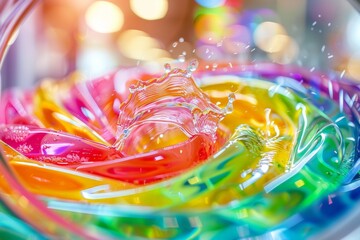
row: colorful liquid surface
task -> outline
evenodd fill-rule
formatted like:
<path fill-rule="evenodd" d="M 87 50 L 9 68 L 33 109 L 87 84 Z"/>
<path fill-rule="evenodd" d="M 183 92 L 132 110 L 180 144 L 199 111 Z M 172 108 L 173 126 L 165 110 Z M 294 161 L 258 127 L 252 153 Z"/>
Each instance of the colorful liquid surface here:
<path fill-rule="evenodd" d="M 301 214 L 318 205 L 345 182 L 349 182 L 357 173 L 359 122 L 351 110 L 358 106 L 358 97 L 351 84 L 340 86 L 338 82 L 305 73 L 298 69 L 286 69 L 278 65 L 220 66 L 216 71 L 196 70 L 197 62 L 191 62 L 186 70 L 165 66 L 165 74 L 155 75 L 135 69 L 122 69 L 107 76 L 90 81 L 80 81 L 75 77 L 60 81 L 43 81 L 34 91 L 24 92 L 10 90 L 2 94 L 1 109 L 0 143 L 12 171 L 26 190 L 39 196 L 47 206 L 66 218 L 91 228 L 110 238 L 126 237 L 216 239 L 221 236 L 232 238 L 244 238 L 254 236 L 265 236 L 270 233 L 288 237 L 301 235 L 305 237 L 315 233 L 319 227 Z M 0 184 L 3 194 L 11 195 L 12 189 L 2 177 Z M 325 221 L 317 221 L 317 225 L 326 225 Z"/>

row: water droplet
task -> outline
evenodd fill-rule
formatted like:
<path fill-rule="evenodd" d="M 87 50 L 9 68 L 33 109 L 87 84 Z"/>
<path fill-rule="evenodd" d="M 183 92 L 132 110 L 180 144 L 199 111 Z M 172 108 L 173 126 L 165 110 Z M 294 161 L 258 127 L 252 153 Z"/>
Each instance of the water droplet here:
<path fill-rule="evenodd" d="M 328 24 L 328 28 L 329 27 L 332 25 L 330 21 Z"/>
<path fill-rule="evenodd" d="M 333 55 L 328 55 L 328 59 L 334 58 L 333 57 Z"/>
<path fill-rule="evenodd" d="M 136 92 L 136 87 L 133 85 L 132 84 L 129 88 L 129 92 L 132 93 Z"/>
<path fill-rule="evenodd" d="M 195 71 L 198 67 L 199 63 L 197 59 L 194 59 L 190 61 L 190 65 L 192 69 L 190 70 Z"/>
<path fill-rule="evenodd" d="M 172 45 L 173 48 L 177 47 L 178 43 L 179 42 L 174 42 Z"/>
<path fill-rule="evenodd" d="M 199 63 L 197 59 L 194 59 L 190 61 L 188 67 L 188 72 L 193 72 L 197 70 Z"/>
<path fill-rule="evenodd" d="M 320 18 L 323 16 L 320 14 L 317 16 Z"/>
<path fill-rule="evenodd" d="M 315 26 L 317 23 L 317 21 L 314 21 L 312 24 L 312 26 Z"/>
<path fill-rule="evenodd" d="M 181 55 L 178 56 L 178 61 L 183 63 L 184 61 L 185 63 L 185 56 L 181 54 Z"/>
<path fill-rule="evenodd" d="M 133 84 L 128 88 L 130 93 L 132 93 L 132 94 L 138 91 L 143 91 L 146 87 L 143 83 L 139 81 L 138 84 Z"/>
<path fill-rule="evenodd" d="M 343 78 L 345 74 L 346 70 L 343 70 L 341 73 L 340 78 Z"/>
<path fill-rule="evenodd" d="M 324 52 L 325 50 L 325 45 L 323 45 L 321 49 L 321 52 Z"/>
<path fill-rule="evenodd" d="M 171 65 L 169 63 L 165 63 L 164 65 L 164 69 L 165 73 L 169 73 L 171 70 Z"/>
<path fill-rule="evenodd" d="M 232 113 L 234 108 L 233 106 L 233 102 L 236 100 L 235 93 L 233 93 L 233 92 L 229 94 L 228 97 L 228 102 L 226 106 L 223 110 L 224 114 L 228 114 Z"/>
<path fill-rule="evenodd" d="M 241 173 L 241 177 L 244 178 L 250 173 L 252 172 L 252 169 L 248 169 L 246 170 Z"/>

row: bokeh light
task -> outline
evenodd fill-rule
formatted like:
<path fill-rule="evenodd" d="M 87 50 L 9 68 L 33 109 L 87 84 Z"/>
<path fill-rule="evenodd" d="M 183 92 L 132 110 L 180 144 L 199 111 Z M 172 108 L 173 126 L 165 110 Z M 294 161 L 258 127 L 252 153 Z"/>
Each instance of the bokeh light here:
<path fill-rule="evenodd" d="M 166 58 L 171 56 L 167 51 L 162 49 L 161 43 L 156 39 L 150 36 L 146 33 L 139 30 L 131 29 L 125 31 L 119 36 L 118 41 L 118 46 L 121 53 L 126 57 L 131 59 L 142 60 L 152 60 L 160 58 Z"/>
<path fill-rule="evenodd" d="M 274 62 L 282 64 L 288 64 L 292 62 L 296 59 L 298 55 L 299 49 L 297 42 L 291 37 L 287 35 L 279 35 L 281 34 L 274 36 L 271 41 L 272 47 L 271 45 L 273 51 L 269 53 L 269 56 Z"/>
<path fill-rule="evenodd" d="M 353 14 L 350 19 L 347 27 L 346 34 L 347 39 L 348 47 L 350 51 L 355 51 L 359 49 L 360 47 L 360 31 L 354 31 L 354 29 L 359 29 L 360 27 L 360 15 L 358 14 Z"/>
<path fill-rule="evenodd" d="M 248 51 L 251 43 L 251 36 L 250 32 L 247 27 L 246 27 L 242 25 L 233 25 L 228 27 L 228 33 L 226 37 L 224 38 L 222 46 L 225 51 L 226 52 L 230 54 L 240 54 Z"/>
<path fill-rule="evenodd" d="M 356 55 L 356 54 L 350 58 L 347 65 L 347 72 L 349 76 L 356 80 L 360 82 L 360 54 Z"/>
<path fill-rule="evenodd" d="M 197 17 L 194 28 L 194 30 L 197 38 L 207 43 L 215 43 L 221 40 L 221 39 L 224 35 L 224 31 L 226 30 L 226 21 L 223 21 L 223 17 L 221 15 L 217 14 L 203 14 Z"/>
<path fill-rule="evenodd" d="M 168 0 L 150 0 L 152 1 L 146 0 L 130 0 L 130 6 L 133 12 L 138 16 L 146 20 L 156 20 L 165 17 L 168 11 Z"/>
<path fill-rule="evenodd" d="M 254 41 L 257 46 L 261 49 L 266 52 L 272 53 L 280 51 L 282 48 L 283 41 L 286 41 L 286 31 L 283 27 L 283 26 L 277 23 L 273 22 L 263 22 L 255 29 L 254 36 Z"/>
<path fill-rule="evenodd" d="M 119 31 L 122 27 L 124 22 L 124 17 L 123 13 L 120 8 L 116 5 L 110 2 L 104 1 L 96 1 L 89 6 L 86 12 L 85 19 L 87 24 L 90 28 L 96 32 L 103 33 L 110 33 Z"/>
<path fill-rule="evenodd" d="M 79 70 L 87 76 L 93 76 L 91 77 L 99 76 L 108 72 L 115 68 L 118 64 L 117 57 L 114 51 L 110 49 L 103 48 L 100 46 L 92 46 L 94 47 L 84 49 L 79 53 L 79 57 L 77 60 L 77 65 Z"/>

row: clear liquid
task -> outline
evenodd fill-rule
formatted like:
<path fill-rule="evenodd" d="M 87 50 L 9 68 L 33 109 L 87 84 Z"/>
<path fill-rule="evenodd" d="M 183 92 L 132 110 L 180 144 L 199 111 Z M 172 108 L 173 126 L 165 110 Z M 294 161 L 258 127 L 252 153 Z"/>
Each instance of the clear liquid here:
<path fill-rule="evenodd" d="M 29 191 L 47 197 L 57 198 L 59 212 L 74 218 L 83 218 L 82 212 L 76 212 L 60 199 L 96 203 L 116 204 L 113 210 L 120 206 L 126 206 L 129 210 L 116 217 L 116 224 L 111 226 L 106 223 L 114 217 L 101 217 L 94 212 L 82 224 L 94 224 L 110 231 L 114 228 L 120 235 L 129 226 L 141 237 L 146 232 L 165 237 L 183 236 L 188 232 L 182 222 L 177 233 L 166 229 L 159 231 L 156 226 L 162 215 L 153 215 L 140 209 L 167 210 L 166 218 L 172 219 L 185 217 L 203 225 L 197 227 L 202 235 L 222 228 L 226 225 L 239 228 L 245 220 L 249 234 L 261 234 L 309 206 L 336 189 L 343 180 L 354 162 L 355 150 L 356 125 L 347 118 L 333 101 L 284 79 L 277 84 L 261 80 L 254 76 L 239 77 L 232 73 L 213 72 L 209 75 L 195 72 L 197 63 L 191 63 L 187 69 L 171 69 L 170 65 L 165 65 L 165 74 L 157 78 L 144 73 L 136 81 L 129 77 L 128 82 L 135 83 L 126 93 L 119 91 L 117 80 L 112 76 L 83 84 L 72 81 L 42 84 L 25 99 L 16 97 L 12 94 L 3 94 L 2 107 L 5 113 L 0 131 L 1 144 L 6 153 L 10 163 L 20 180 Z M 68 91 L 75 93 L 69 96 L 61 94 Z M 2 182 L 3 191 L 7 193 L 6 184 Z M 200 80 L 200 88 L 196 85 L 194 79 Z M 139 214 L 147 219 L 140 221 Z"/>

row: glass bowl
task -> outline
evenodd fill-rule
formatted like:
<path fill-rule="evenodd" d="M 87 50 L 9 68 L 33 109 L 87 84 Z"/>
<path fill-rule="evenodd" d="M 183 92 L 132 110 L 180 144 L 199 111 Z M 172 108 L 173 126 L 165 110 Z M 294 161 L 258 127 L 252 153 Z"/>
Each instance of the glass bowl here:
<path fill-rule="evenodd" d="M 147 6 L 146 1 L 82 1 L 80 4 L 69 1 L 44 0 L 8 1 L 0 3 L 1 135 L 1 235 L 4 238 L 143 239 L 143 238 L 215 239 L 223 236 L 228 238 L 260 238 L 260 239 L 294 238 L 329 238 L 356 237 L 360 228 L 356 220 L 360 215 L 359 196 L 360 123 L 359 27 L 358 2 L 325 1 L 288 3 L 285 1 L 155 1 Z M 282 118 L 293 118 L 292 112 L 304 109 L 307 102 L 312 102 L 304 113 L 307 117 L 294 117 L 300 130 L 291 157 L 295 163 L 259 187 L 255 183 L 275 164 L 262 164 L 273 156 L 263 155 L 254 171 L 247 172 L 246 164 L 233 162 L 245 148 L 256 155 L 257 138 L 248 126 L 233 127 L 237 138 L 229 138 L 228 129 L 217 130 L 218 145 L 208 146 L 208 125 L 199 129 L 195 122 L 194 129 L 180 132 L 190 132 L 191 138 L 175 141 L 180 131 L 172 125 L 153 124 L 143 128 L 136 125 L 137 115 L 123 121 L 130 121 L 131 130 L 119 134 L 134 134 L 126 143 L 115 140 L 120 137 L 107 125 L 115 124 L 127 102 L 133 111 L 129 95 L 137 100 L 132 103 L 145 103 L 140 91 L 152 86 L 142 85 L 142 79 L 156 78 L 161 83 L 170 78 L 169 85 L 155 85 L 168 90 L 177 79 L 193 79 L 213 99 L 222 99 L 217 106 L 205 101 L 206 111 L 192 117 L 215 118 L 224 113 L 225 121 L 231 126 L 232 119 L 226 120 L 239 105 L 231 105 L 239 96 L 247 100 L 252 93 L 263 96 L 255 99 L 267 106 L 282 107 Z M 72 155 L 74 170 L 57 166 L 64 160 L 44 159 L 36 164 L 26 154 L 34 151 L 21 144 L 29 135 L 34 136 L 32 142 L 43 141 L 44 138 L 57 138 L 56 141 L 80 147 L 76 149 L 89 157 L 82 159 Z M 164 172 L 147 178 L 121 176 L 119 164 L 135 154 L 142 165 L 146 159 L 162 160 L 159 157 L 170 156 Z M 41 128 L 28 110 L 42 106 L 54 96 L 68 104 L 65 112 L 57 107 L 58 115 L 46 124 L 46 117 L 42 119 Z M 149 129 L 166 133 L 167 141 L 163 143 L 164 152 L 137 150 L 146 144 L 133 146 L 139 140 L 137 135 L 149 134 Z M 200 163 L 194 168 L 177 170 L 175 151 L 190 151 L 188 158 L 193 159 L 196 151 L 204 155 L 199 155 Z M 221 88 L 232 89 L 239 84 L 246 90 L 238 90 L 223 99 L 218 96 Z M 83 97 L 95 107 L 76 109 Z M 105 112 L 115 116 L 115 123 L 103 121 L 101 114 Z M 188 93 L 199 102 L 207 97 L 196 91 Z M 25 161 L 14 156 L 13 146 L 27 157 Z M 73 124 L 79 128 L 68 128 L 58 123 L 82 120 Z M 112 104 L 110 113 L 100 100 L 105 99 Z M 158 112 L 160 117 L 171 115 L 170 108 Z M 113 157 L 109 163 L 89 159 Z M 213 191 L 213 194 L 199 202 L 205 191 Z M 37 90 L 38 101 L 27 104 Z M 181 82 L 185 87 L 179 91 L 187 92 L 191 83 Z M 186 98 L 175 106 L 189 106 Z M 286 104 L 276 102 L 278 94 Z M 99 98 L 84 97 L 86 93 Z M 240 198 L 228 200 L 229 195 Z M 165 106 L 156 104 L 155 110 Z M 40 146 L 41 153 L 47 152 Z M 304 120 L 314 121 L 312 125 Z"/>

